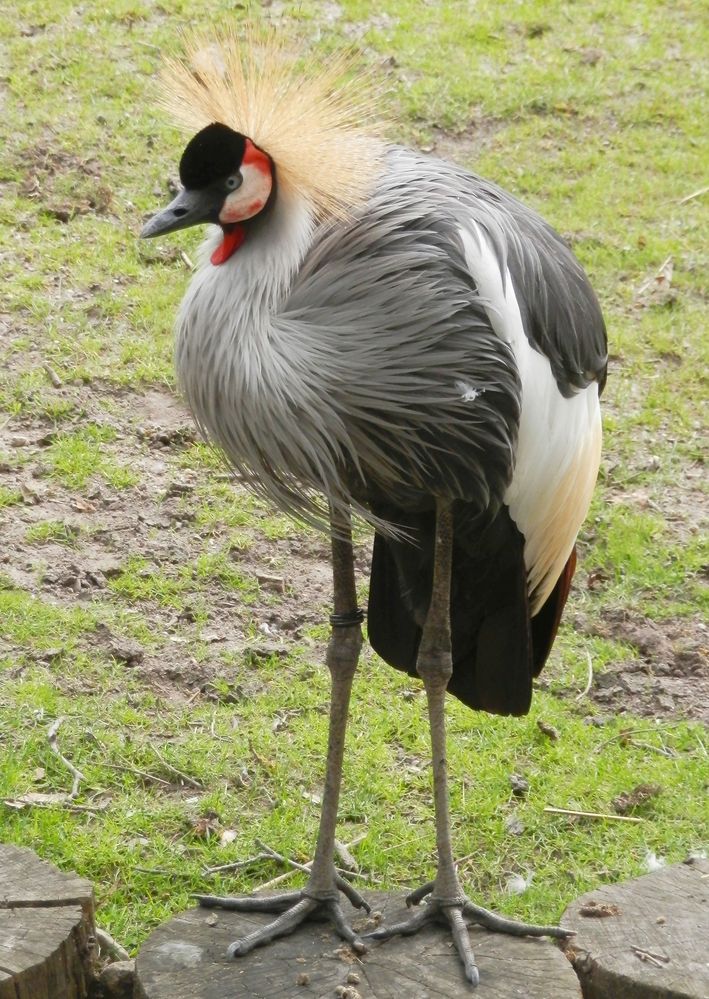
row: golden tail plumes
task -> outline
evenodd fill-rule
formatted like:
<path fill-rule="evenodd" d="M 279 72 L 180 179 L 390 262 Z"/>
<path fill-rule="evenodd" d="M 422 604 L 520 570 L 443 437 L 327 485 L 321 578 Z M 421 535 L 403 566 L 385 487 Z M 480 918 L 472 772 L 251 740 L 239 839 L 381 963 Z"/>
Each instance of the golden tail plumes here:
<path fill-rule="evenodd" d="M 185 38 L 185 58 L 167 58 L 162 77 L 163 83 L 161 103 L 177 124 L 194 132 L 213 122 L 222 122 L 247 136 L 274 159 L 280 190 L 305 198 L 318 216 L 325 219 L 346 217 L 363 204 L 380 170 L 384 146 L 374 129 L 376 92 L 369 79 L 353 79 L 354 58 L 350 53 L 323 60 L 317 66 L 301 68 L 290 56 L 272 31 L 266 34 L 250 29 L 243 38 L 233 32 L 219 38 L 196 33 Z"/>

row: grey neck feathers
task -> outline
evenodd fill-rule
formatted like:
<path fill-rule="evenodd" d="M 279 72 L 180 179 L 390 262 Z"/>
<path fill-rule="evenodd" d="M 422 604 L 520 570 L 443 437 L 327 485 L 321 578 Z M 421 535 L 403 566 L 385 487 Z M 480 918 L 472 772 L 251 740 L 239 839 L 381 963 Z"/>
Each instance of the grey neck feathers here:
<path fill-rule="evenodd" d="M 204 436 L 218 445 L 232 465 L 256 492 L 260 492 L 281 508 L 321 523 L 323 504 L 303 494 L 303 487 L 337 493 L 339 478 L 332 446 L 325 446 L 319 454 L 312 435 L 327 442 L 328 406 L 312 385 L 313 363 L 303 330 L 277 320 L 312 240 L 315 222 L 306 203 L 281 199 L 260 225 L 252 227 L 242 247 L 225 263 L 214 267 L 208 259 L 222 237 L 217 229 L 202 246 L 199 268 L 182 302 L 176 326 L 176 366 L 180 385 Z"/>

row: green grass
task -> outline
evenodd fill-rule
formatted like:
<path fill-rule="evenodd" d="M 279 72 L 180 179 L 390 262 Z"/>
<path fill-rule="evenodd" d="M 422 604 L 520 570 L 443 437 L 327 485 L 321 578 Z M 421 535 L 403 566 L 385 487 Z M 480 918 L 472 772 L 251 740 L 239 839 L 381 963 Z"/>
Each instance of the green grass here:
<path fill-rule="evenodd" d="M 39 668 L 26 668 L 22 680 L 6 683 L 2 699 L 33 705 L 4 736 L 13 761 L 3 772 L 2 796 L 67 789 L 71 780 L 46 747 L 46 725 L 60 714 L 68 717 L 61 730 L 61 748 L 85 774 L 81 801 L 106 808 L 96 816 L 31 810 L 9 814 L 4 837 L 32 844 L 64 867 L 75 868 L 97 881 L 101 920 L 132 948 L 170 912 L 189 905 L 189 892 L 201 890 L 247 890 L 255 880 L 279 873 L 268 863 L 230 878 L 204 876 L 203 867 L 254 854 L 253 835 L 298 858 L 310 856 L 318 812 L 310 797 L 319 790 L 326 719 L 320 709 L 328 693 L 323 674 L 297 654 L 284 662 L 260 661 L 257 669 L 237 668 L 241 682 L 258 679 L 259 691 L 184 708 L 172 706 L 136 685 L 127 670 L 118 670 L 110 686 L 110 715 L 97 711 L 97 696 L 105 706 L 105 689 L 80 697 L 64 695 Z M 690 725 L 646 727 L 623 719 L 599 730 L 553 695 L 540 693 L 530 716 L 522 721 L 481 716 L 472 727 L 468 711 L 451 704 L 450 768 L 457 777 L 451 796 L 458 855 L 474 854 L 463 868 L 466 884 L 503 910 L 539 920 L 558 914 L 564 902 L 601 881 L 622 878 L 641 870 L 648 850 L 676 861 L 704 845 L 706 757 Z M 412 685 L 376 664 L 365 663 L 356 684 L 341 813 L 343 838 L 368 833 L 356 852 L 364 868 L 391 885 L 412 885 L 429 874 L 433 847 L 424 698 L 401 699 Z M 578 822 L 544 814 L 546 804 L 596 811 L 610 811 L 613 798 L 637 785 L 639 779 L 662 787 L 659 795 L 637 811 L 643 825 Z M 515 873 L 535 875 L 525 895 L 511 898 L 505 891 L 506 878 Z M 509 774 L 521 773 L 532 785 L 528 797 L 520 802 L 510 793 Z M 218 816 L 213 839 L 196 835 L 193 823 L 212 812 Z M 204 786 L 202 791 L 181 783 L 162 764 L 161 758 Z M 558 727 L 560 741 L 551 743 L 536 727 L 538 717 Z M 525 826 L 520 836 L 505 832 L 505 820 L 514 812 Z M 235 829 L 238 838 L 226 848 L 219 844 L 220 829 Z M 271 722 L 285 715 L 287 725 L 274 733 Z M 627 729 L 638 728 L 637 740 L 618 738 Z M 38 766 L 47 772 L 39 782 L 34 775 Z"/>
<path fill-rule="evenodd" d="M 69 789 L 71 777 L 47 747 L 46 727 L 62 715 L 61 749 L 85 774 L 78 801 L 99 811 L 0 807 L 0 839 L 30 846 L 55 863 L 94 879 L 101 923 L 132 949 L 197 890 L 246 891 L 281 871 L 266 862 L 227 878 L 205 877 L 203 867 L 253 855 L 255 836 L 302 860 L 312 854 L 326 730 L 327 682 L 321 662 L 326 626 L 306 616 L 281 656 L 259 650 L 264 620 L 289 598 L 259 588 L 257 571 L 295 573 L 291 546 L 322 544 L 225 480 L 223 462 L 211 447 L 195 443 L 158 452 L 139 434 L 141 393 L 173 387 L 170 327 L 189 275 L 180 249 L 193 258 L 201 234 L 193 230 L 147 246 L 136 239 L 144 216 L 166 202 L 184 141 L 154 106 L 159 52 L 177 50 L 182 26 L 224 22 L 236 5 L 202 0 L 108 0 L 100 6 L 18 0 L 11 19 L 0 19 L 4 139 L 0 162 L 0 278 L 4 291 L 0 385 L 0 523 L 17 563 L 3 566 L 0 611 L 0 800 Z M 605 454 L 599 488 L 580 540 L 582 560 L 569 613 L 528 719 L 493 719 L 450 703 L 450 760 L 456 845 L 466 884 L 492 905 L 517 916 L 548 921 L 586 888 L 643 872 L 647 850 L 675 861 L 708 845 L 706 736 L 692 723 L 602 716 L 582 691 L 590 653 L 596 675 L 638 654 L 626 641 L 585 635 L 576 621 L 600 622 L 620 608 L 656 622 L 695 622 L 706 607 L 707 550 L 700 523 L 709 340 L 706 335 L 707 207 L 706 164 L 709 158 L 702 77 L 709 32 L 696 4 L 518 2 L 422 4 L 416 0 L 344 0 L 323 29 L 324 5 L 307 0 L 287 6 L 280 27 L 315 53 L 354 42 L 385 90 L 393 138 L 439 148 L 521 196 L 566 235 L 592 278 L 608 320 L 612 360 L 605 405 Z M 431 874 L 434 849 L 425 707 L 417 685 L 368 656 L 356 681 L 339 836 L 368 835 L 355 851 L 364 868 L 386 886 L 413 885 Z M 50 553 L 74 560 L 97 553 L 118 563 L 103 587 L 77 596 L 39 583 Z M 608 812 L 616 795 L 641 783 L 656 783 L 662 791 L 638 811 L 643 824 L 573 821 L 543 813 L 545 804 Z M 637 291 L 672 255 L 674 302 L 654 305 L 639 300 Z M 147 658 L 143 669 L 121 662 L 100 639 L 101 624 L 142 644 Z M 229 846 L 199 835 L 196 821 L 212 812 L 238 836 Z M 524 895 L 507 895 L 505 881 L 513 873 L 534 874 Z M 508 787 L 511 772 L 529 779 L 530 795 L 519 802 Z M 36 485 L 42 504 L 29 522 L 22 490 Z M 524 824 L 520 835 L 508 833 L 504 821 L 514 811 Z M 536 726 L 541 717 L 561 732 L 553 743 Z M 199 781 L 200 789 L 179 782 L 166 763 Z M 170 499 L 168 485 L 185 479 L 191 490 Z M 190 545 L 170 520 L 172 515 L 190 525 Z M 141 534 L 130 505 L 149 515 Z M 593 571 L 603 574 L 602 587 L 584 585 Z"/>
<path fill-rule="evenodd" d="M 29 528 L 25 535 L 25 540 L 30 543 L 39 544 L 56 543 L 72 547 L 77 546 L 77 529 L 62 522 L 56 522 L 47 520 L 36 524 Z"/>
<path fill-rule="evenodd" d="M 111 591 L 132 602 L 154 602 L 161 606 L 180 608 L 184 606 L 183 597 L 187 594 L 193 595 L 206 585 L 216 585 L 231 593 L 246 605 L 257 595 L 258 587 L 255 581 L 241 574 L 230 558 L 228 550 L 214 553 L 203 553 L 192 562 L 167 571 L 152 568 L 146 559 L 138 555 L 129 557 L 119 573 L 110 583 Z"/>
<path fill-rule="evenodd" d="M 22 494 L 17 490 L 4 487 L 0 487 L 0 508 L 11 506 L 22 502 Z"/>
<path fill-rule="evenodd" d="M 104 445 L 115 439 L 115 432 L 110 428 L 88 424 L 81 429 L 60 434 L 47 450 L 47 456 L 51 474 L 70 489 L 82 489 L 94 476 L 100 476 L 111 486 L 121 489 L 135 485 L 139 479 L 136 473 L 112 460 Z"/>
<path fill-rule="evenodd" d="M 37 708 L 20 719 L 5 736 L 13 761 L 4 774 L 3 795 L 67 788 L 68 776 L 48 750 L 44 733 L 50 720 L 63 713 L 62 749 L 86 775 L 82 801 L 108 806 L 99 818 L 56 812 L 16 813 L 6 824 L 10 838 L 24 841 L 29 834 L 64 867 L 76 867 L 98 882 L 102 919 L 132 946 L 169 911 L 189 904 L 188 893 L 204 887 L 247 889 L 250 877 L 204 879 L 202 866 L 252 854 L 254 830 L 276 848 L 307 857 L 315 830 L 317 810 L 307 796 L 318 790 L 326 719 L 320 709 L 327 695 L 324 675 L 296 654 L 284 662 L 260 662 L 257 670 L 239 669 L 241 682 L 258 679 L 262 689 L 228 703 L 172 707 L 134 683 L 127 669 L 114 676 L 110 718 L 96 711 L 97 692 L 68 698 L 37 668 L 26 669 L 21 682 L 6 683 L 3 698 L 30 700 Z M 629 742 L 617 736 L 631 724 L 618 722 L 599 730 L 552 695 L 541 693 L 529 718 L 519 721 L 481 716 L 472 727 L 466 710 L 450 705 L 451 768 L 458 777 L 452 795 L 458 853 L 476 855 L 465 867 L 466 882 L 504 909 L 538 919 L 559 911 L 560 902 L 600 881 L 626 876 L 640 868 L 649 849 L 675 860 L 703 843 L 705 763 L 700 742 L 687 725 L 659 726 Z M 366 662 L 356 685 L 342 811 L 344 836 L 368 832 L 357 853 L 365 867 L 392 885 L 408 885 L 426 875 L 433 850 L 424 698 L 401 700 L 412 685 L 376 664 Z M 591 825 L 544 815 L 546 803 L 607 812 L 615 795 L 636 785 L 639 772 L 644 782 L 660 784 L 663 791 L 639 811 L 644 825 Z M 213 810 L 221 827 L 237 830 L 237 840 L 227 848 L 193 834 L 191 822 Z M 511 899 L 503 890 L 508 874 L 534 872 L 532 885 L 522 898 Z M 530 796 L 518 802 L 509 789 L 509 774 L 521 773 L 531 782 Z M 202 792 L 183 785 L 163 768 L 160 757 L 205 786 Z M 551 743 L 536 727 L 538 717 L 558 727 L 560 741 Z M 520 837 L 505 832 L 504 820 L 514 811 L 525 826 Z M 286 714 L 287 727 L 272 732 L 271 720 Z M 40 783 L 32 776 L 39 765 L 47 771 Z M 112 892 L 101 895 L 109 869 Z M 261 865 L 261 877 L 272 875 L 270 865 Z M 673 752 L 669 759 L 647 746 Z M 387 709 L 373 710 L 380 696 Z M 134 872 L 136 865 L 158 873 Z"/>

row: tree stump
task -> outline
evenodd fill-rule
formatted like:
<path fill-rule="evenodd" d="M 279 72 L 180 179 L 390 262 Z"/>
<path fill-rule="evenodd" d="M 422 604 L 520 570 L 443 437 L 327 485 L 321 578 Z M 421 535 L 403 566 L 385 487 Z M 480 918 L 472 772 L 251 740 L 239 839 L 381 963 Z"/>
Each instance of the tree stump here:
<path fill-rule="evenodd" d="M 565 949 L 580 978 L 585 999 L 707 999 L 709 995 L 709 862 L 700 860 L 667 867 L 632 881 L 606 886 L 582 896 L 566 910 L 561 924 L 578 931 Z"/>
<path fill-rule="evenodd" d="M 314 996 L 353 999 L 468 999 L 471 993 L 448 932 L 439 926 L 426 927 L 414 937 L 398 937 L 382 943 L 368 942 L 368 953 L 358 957 L 335 934 L 327 923 L 309 922 L 290 935 L 237 959 L 226 959 L 225 952 L 229 943 L 273 917 L 197 908 L 183 913 L 158 928 L 145 943 L 136 960 L 136 999 L 306 999 Z M 557 946 L 547 940 L 496 935 L 476 927 L 470 931 L 481 976 L 480 995 L 486 999 L 581 999 L 577 976 Z M 402 895 L 367 891 L 367 900 L 389 923 L 407 915 Z M 376 923 L 356 914 L 352 924 L 360 933 L 375 928 Z"/>
<path fill-rule="evenodd" d="M 73 874 L 64 874 L 50 864 L 42 861 L 30 850 L 0 843 L 0 999 L 83 999 L 87 994 L 91 977 L 92 949 L 90 939 L 94 931 L 94 899 L 91 883 Z"/>

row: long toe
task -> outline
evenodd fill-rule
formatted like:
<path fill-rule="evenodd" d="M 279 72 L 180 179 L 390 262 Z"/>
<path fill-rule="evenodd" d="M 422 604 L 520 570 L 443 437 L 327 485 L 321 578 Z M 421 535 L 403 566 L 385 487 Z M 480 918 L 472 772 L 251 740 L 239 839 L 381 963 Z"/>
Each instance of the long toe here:
<path fill-rule="evenodd" d="M 462 906 L 450 906 L 443 910 L 451 928 L 453 939 L 459 956 L 463 964 L 465 976 L 469 983 L 474 987 L 479 984 L 479 974 L 471 944 L 467 925 L 462 915 Z"/>
<path fill-rule="evenodd" d="M 389 939 L 397 935 L 411 935 L 419 931 L 423 926 L 434 918 L 434 914 L 432 910 L 427 907 L 416 912 L 409 918 L 400 922 L 381 927 L 364 935 L 364 939 L 384 940 Z"/>
<path fill-rule="evenodd" d="M 513 936 L 531 936 L 536 937 L 547 936 L 559 939 L 566 939 L 575 935 L 574 931 L 567 930 L 558 926 L 529 924 L 509 919 L 466 900 L 463 909 L 463 914 L 472 922 L 482 926 L 491 931 L 507 934 Z"/>
<path fill-rule="evenodd" d="M 275 939 L 292 933 L 319 906 L 318 902 L 304 896 L 294 905 L 272 922 L 233 942 L 227 949 L 227 956 L 232 958 L 244 955 L 257 947 L 267 944 Z"/>
<path fill-rule="evenodd" d="M 246 912 L 282 912 L 297 903 L 303 897 L 301 891 L 295 891 L 264 896 L 221 896 L 196 894 L 192 896 L 202 908 L 220 908 L 226 910 Z"/>

